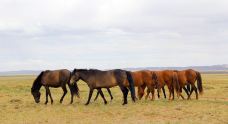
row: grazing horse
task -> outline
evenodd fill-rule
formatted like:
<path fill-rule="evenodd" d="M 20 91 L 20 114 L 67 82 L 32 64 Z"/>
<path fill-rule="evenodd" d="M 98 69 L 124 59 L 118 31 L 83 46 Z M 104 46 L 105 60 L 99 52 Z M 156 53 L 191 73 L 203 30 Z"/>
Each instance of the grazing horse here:
<path fill-rule="evenodd" d="M 160 92 L 160 88 L 164 88 L 164 87 L 166 84 L 169 90 L 169 100 L 171 100 L 171 94 L 172 96 L 172 100 L 174 100 L 174 89 L 176 90 L 178 98 L 179 96 L 179 87 L 178 78 L 176 72 L 169 70 L 166 70 L 162 71 L 151 71 L 152 75 L 152 79 L 156 82 L 156 85 L 158 89 L 158 93 Z M 149 92 L 148 90 L 146 98 L 147 96 L 148 98 Z"/>
<path fill-rule="evenodd" d="M 44 86 L 46 90 L 46 100 L 45 104 L 49 103 L 48 102 L 48 96 L 49 94 L 51 101 L 51 105 L 53 102 L 53 101 L 49 87 L 53 87 L 55 88 L 62 87 L 63 91 L 63 95 L 60 100 L 60 102 L 61 104 L 64 98 L 67 93 L 66 84 L 68 84 L 69 89 L 70 87 L 71 95 L 71 105 L 73 102 L 73 95 L 77 95 L 79 97 L 78 87 L 77 84 L 71 85 L 70 86 L 70 81 L 71 73 L 69 70 L 63 69 L 61 70 L 56 70 L 52 71 L 46 70 L 48 71 L 42 71 L 39 75 L 35 80 L 32 86 L 31 91 L 32 94 L 36 103 L 39 103 L 40 101 L 40 96 L 41 94 L 39 90 L 40 90 L 41 86 Z"/>
<path fill-rule="evenodd" d="M 154 100 L 154 95 L 155 83 L 152 79 L 151 71 L 147 70 L 143 70 L 139 71 L 131 72 L 132 76 L 134 81 L 135 87 L 138 87 L 138 97 L 140 100 L 143 96 L 144 94 L 144 90 L 147 86 L 148 90 L 152 93 L 152 99 L 150 100 Z"/>
<path fill-rule="evenodd" d="M 198 93 L 197 89 L 195 85 L 196 80 L 197 82 L 197 86 L 200 94 L 204 93 L 203 92 L 202 80 L 200 72 L 192 70 L 193 69 L 189 69 L 187 70 L 179 71 L 175 70 L 175 72 L 176 72 L 178 76 L 178 81 L 181 89 L 182 88 L 183 88 L 188 96 L 188 98 L 189 100 L 194 89 L 196 95 L 196 99 L 198 99 Z M 191 90 L 189 95 L 188 90 L 190 90 L 190 84 L 191 86 Z M 180 96 L 183 98 L 181 99 L 185 99 L 181 93 Z M 185 86 L 186 84 L 189 88 L 186 89 Z"/>
<path fill-rule="evenodd" d="M 118 69 L 106 71 L 97 70 L 93 69 L 88 70 L 86 69 L 74 69 L 73 73 L 72 71 L 72 76 L 70 82 L 71 83 L 77 82 L 80 79 L 87 83 L 88 87 L 90 88 L 89 95 L 87 102 L 85 105 L 88 105 L 92 96 L 94 89 L 97 89 L 98 91 L 101 95 L 103 99 L 105 104 L 107 104 L 107 102 L 101 89 L 102 88 L 110 88 L 118 85 L 120 88 L 123 94 L 124 100 L 123 105 L 127 104 L 127 96 L 129 91 L 128 88 L 130 89 L 132 100 L 135 101 L 135 94 L 134 83 L 132 78 L 130 72 L 124 70 Z"/>

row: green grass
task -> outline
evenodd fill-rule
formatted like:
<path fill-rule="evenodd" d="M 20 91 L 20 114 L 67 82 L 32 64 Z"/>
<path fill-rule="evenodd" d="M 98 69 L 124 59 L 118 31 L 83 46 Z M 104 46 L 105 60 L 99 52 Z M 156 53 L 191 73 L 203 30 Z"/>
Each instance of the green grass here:
<path fill-rule="evenodd" d="M 114 97 L 114 101 L 110 101 L 110 98 L 105 89 L 103 89 L 107 100 L 109 101 L 107 105 L 103 105 L 103 101 L 100 96 L 96 102 L 92 100 L 89 106 L 84 105 L 88 96 L 88 88 L 86 84 L 82 82 L 79 83 L 81 98 L 79 99 L 75 96 L 73 105 L 69 104 L 70 100 L 70 93 L 67 94 L 62 105 L 58 102 L 62 94 L 62 88 L 57 89 L 51 88 L 51 92 L 54 99 L 54 104 L 44 105 L 45 99 L 44 87 L 41 91 L 42 95 L 40 104 L 35 103 L 30 92 L 31 86 L 35 76 L 22 76 L 0 77 L 0 123 L 5 124 L 32 124 L 46 123 L 65 124 L 63 123 L 71 124 L 80 123 L 84 124 L 91 123 L 143 123 L 177 124 L 182 123 L 192 124 L 199 123 L 216 123 L 220 124 L 224 123 L 228 123 L 228 74 L 203 74 L 203 79 L 204 95 L 199 96 L 199 100 L 195 100 L 195 94 L 192 95 L 192 100 L 186 100 L 176 99 L 173 101 L 169 101 L 163 98 L 163 94 L 160 100 L 156 99 L 155 101 L 145 100 L 137 101 L 136 103 L 132 103 L 129 96 L 128 98 L 129 104 L 125 106 L 122 106 L 122 93 L 118 87 L 111 89 Z M 95 96 L 96 92 L 94 92 L 93 99 Z M 166 91 L 168 95 L 168 90 L 166 90 Z"/>

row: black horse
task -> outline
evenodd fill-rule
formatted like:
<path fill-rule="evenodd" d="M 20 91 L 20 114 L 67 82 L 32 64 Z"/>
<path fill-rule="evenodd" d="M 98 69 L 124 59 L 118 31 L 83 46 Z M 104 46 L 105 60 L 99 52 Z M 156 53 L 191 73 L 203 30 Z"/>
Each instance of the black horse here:
<path fill-rule="evenodd" d="M 106 71 L 97 70 L 93 69 L 88 70 L 86 69 L 74 69 L 74 70 L 72 73 L 71 79 L 70 83 L 73 84 L 72 83 L 76 82 L 81 79 L 82 80 L 87 83 L 87 84 L 90 89 L 88 100 L 86 104 L 84 105 L 88 105 L 92 96 L 94 89 L 97 89 L 98 91 L 101 95 L 103 99 L 105 104 L 107 104 L 107 102 L 101 89 L 102 88 L 110 88 L 118 85 L 120 88 L 123 94 L 124 100 L 123 105 L 127 104 L 127 96 L 130 89 L 132 100 L 135 101 L 135 94 L 134 83 L 130 72 L 124 70 L 118 69 Z"/>
<path fill-rule="evenodd" d="M 73 95 L 77 95 L 79 98 L 79 90 L 77 84 L 75 83 L 72 85 L 70 85 L 71 72 L 68 70 L 64 69 L 60 70 L 56 70 L 52 71 L 46 70 L 48 71 L 42 71 L 39 75 L 35 80 L 32 86 L 31 91 L 32 94 L 36 103 L 39 103 L 40 101 L 40 96 L 41 94 L 39 90 L 40 90 L 41 86 L 44 86 L 46 90 L 46 100 L 45 104 L 49 103 L 48 102 L 48 96 L 49 94 L 51 101 L 51 105 L 53 102 L 53 101 L 49 87 L 53 87 L 55 88 L 62 87 L 64 93 L 60 100 L 60 102 L 61 104 L 64 98 L 67 93 L 66 83 L 70 89 L 71 93 L 71 105 L 73 102 Z"/>

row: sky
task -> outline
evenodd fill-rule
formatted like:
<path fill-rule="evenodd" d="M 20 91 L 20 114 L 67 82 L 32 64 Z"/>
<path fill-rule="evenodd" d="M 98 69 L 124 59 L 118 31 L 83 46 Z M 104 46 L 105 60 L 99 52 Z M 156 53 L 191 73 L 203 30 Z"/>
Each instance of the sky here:
<path fill-rule="evenodd" d="M 0 0 L 0 71 L 60 69 L 63 68 L 69 69 L 78 68 L 89 68 L 106 69 L 136 67 L 152 67 L 175 66 L 196 66 L 205 65 L 228 64 L 228 0 L 130 0 Z"/>

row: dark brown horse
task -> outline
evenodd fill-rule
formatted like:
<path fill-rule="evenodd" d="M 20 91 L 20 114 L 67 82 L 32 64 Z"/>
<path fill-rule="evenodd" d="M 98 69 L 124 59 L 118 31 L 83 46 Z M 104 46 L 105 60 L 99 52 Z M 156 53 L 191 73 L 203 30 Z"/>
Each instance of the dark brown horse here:
<path fill-rule="evenodd" d="M 41 86 L 44 86 L 46 90 L 46 100 L 45 104 L 49 103 L 48 102 L 48 96 L 49 94 L 51 101 L 51 105 L 53 102 L 53 101 L 49 87 L 53 87 L 55 88 L 62 87 L 63 91 L 63 95 L 60 100 L 60 102 L 61 104 L 64 98 L 67 93 L 66 83 L 69 87 L 71 92 L 71 105 L 73 102 L 73 96 L 74 94 L 78 96 L 79 97 L 78 87 L 77 84 L 71 85 L 70 86 L 70 81 L 71 73 L 69 70 L 63 69 L 62 70 L 48 71 L 50 70 L 44 71 L 43 70 L 35 80 L 32 86 L 31 91 L 32 94 L 36 103 L 39 103 L 40 101 L 40 96 L 41 94 L 39 90 L 40 90 Z"/>
<path fill-rule="evenodd" d="M 200 72 L 192 70 L 193 69 L 189 69 L 187 70 L 179 71 L 175 70 L 175 72 L 176 72 L 178 76 L 178 81 L 181 89 L 182 88 L 183 88 L 188 96 L 188 98 L 189 100 L 194 89 L 196 95 L 196 99 L 198 99 L 198 93 L 197 89 L 195 85 L 196 80 L 197 82 L 197 86 L 200 94 L 204 93 L 203 92 L 202 80 Z M 187 85 L 191 85 L 191 90 L 189 95 L 188 90 L 184 87 Z M 182 94 L 181 93 L 180 95 L 182 98 L 183 100 L 184 98 Z"/>
<path fill-rule="evenodd" d="M 174 98 L 174 89 L 176 90 L 178 98 L 179 96 L 179 88 L 180 90 L 179 86 L 177 74 L 176 72 L 169 70 L 165 70 L 161 71 L 151 71 L 152 77 L 152 78 L 156 83 L 157 89 L 158 87 L 158 92 L 160 92 L 160 88 L 164 88 L 164 87 L 166 84 L 169 90 L 169 100 L 171 100 L 171 94 L 172 96 L 172 101 Z M 148 92 L 146 97 L 148 97 L 149 93 L 148 95 Z"/>
<path fill-rule="evenodd" d="M 134 83 L 132 78 L 130 72 L 123 70 L 118 69 L 106 71 L 97 70 L 93 69 L 88 70 L 86 69 L 74 69 L 74 70 L 72 73 L 71 81 L 69 82 L 73 83 L 76 82 L 81 79 L 82 80 L 87 83 L 88 87 L 90 88 L 89 95 L 87 102 L 85 105 L 88 105 L 92 96 L 94 89 L 97 89 L 98 91 L 101 95 L 103 99 L 105 104 L 107 104 L 107 102 L 101 89 L 102 88 L 110 88 L 115 86 L 119 86 L 123 94 L 124 100 L 124 101 L 123 105 L 127 104 L 127 96 L 129 91 L 128 88 L 130 89 L 132 100 L 135 101 L 135 94 Z"/>
<path fill-rule="evenodd" d="M 144 94 L 144 90 L 147 86 L 148 91 L 152 93 L 153 95 L 154 93 L 155 83 L 152 79 L 152 76 L 151 71 L 147 70 L 139 70 L 141 71 L 137 71 L 131 72 L 132 78 L 133 78 L 135 87 L 139 88 L 138 89 L 138 97 L 140 100 L 143 96 Z M 111 91 L 108 91 L 111 97 L 112 100 L 112 98 Z M 96 100 L 99 94 L 99 92 L 97 92 L 97 95 L 95 99 Z M 154 98 L 153 96 L 151 100 L 154 100 Z M 109 90 L 108 88 L 107 90 Z"/>

